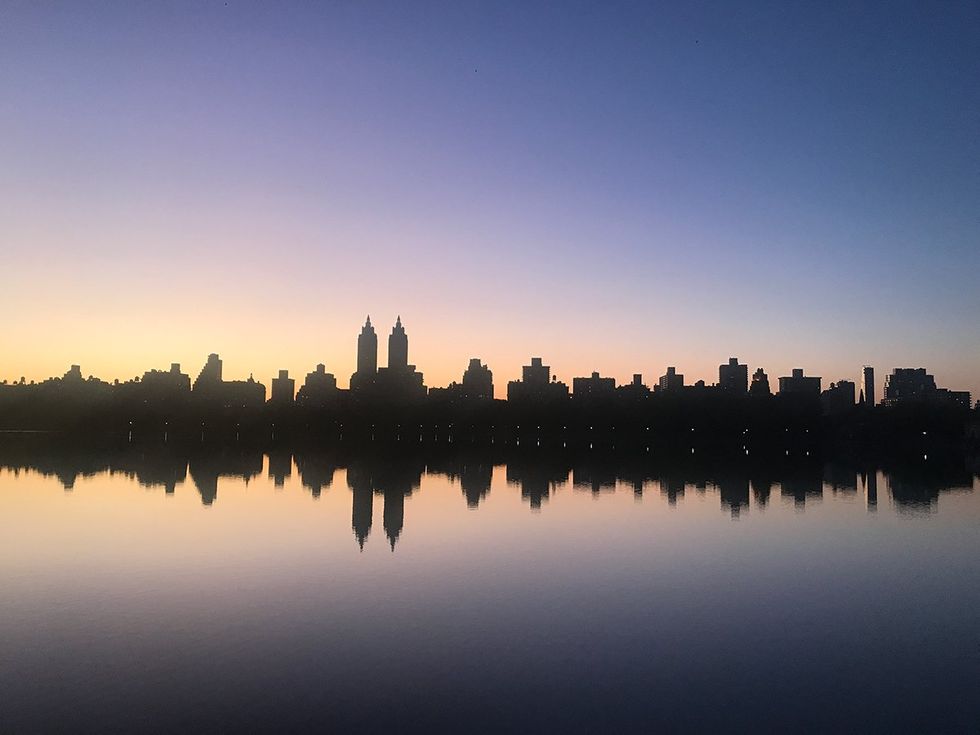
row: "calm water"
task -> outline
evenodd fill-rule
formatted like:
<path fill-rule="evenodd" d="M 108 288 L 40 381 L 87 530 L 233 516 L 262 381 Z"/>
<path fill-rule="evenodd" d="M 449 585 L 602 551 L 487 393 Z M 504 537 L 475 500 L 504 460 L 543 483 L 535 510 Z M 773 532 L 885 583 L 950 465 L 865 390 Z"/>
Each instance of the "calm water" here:
<path fill-rule="evenodd" d="M 641 468 L 614 460 L 565 462 L 530 454 L 500 465 L 477 457 L 437 461 L 379 455 L 355 461 L 278 451 L 270 455 L 219 452 L 192 457 L 52 455 L 0 462 L 0 732 L 185 730 L 488 731 L 977 731 L 980 724 L 980 494 L 972 471 L 913 462 L 900 473 L 811 463 L 802 468 Z"/>

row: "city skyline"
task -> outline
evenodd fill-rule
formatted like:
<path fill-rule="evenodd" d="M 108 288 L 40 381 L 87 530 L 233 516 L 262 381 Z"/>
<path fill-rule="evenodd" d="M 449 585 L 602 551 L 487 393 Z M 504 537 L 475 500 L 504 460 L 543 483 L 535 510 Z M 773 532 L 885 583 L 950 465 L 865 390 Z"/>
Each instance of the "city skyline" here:
<path fill-rule="evenodd" d="M 416 327 L 415 353 L 430 385 L 445 385 L 477 354 L 507 381 L 545 344 L 552 369 L 566 380 L 596 370 L 621 382 L 675 364 L 691 379 L 711 380 L 719 358 L 733 354 L 778 376 L 801 364 L 827 380 L 860 380 L 860 366 L 928 365 L 943 382 L 980 394 L 980 293 L 974 283 L 980 262 L 975 204 L 980 198 L 975 129 L 977 49 L 970 32 L 979 20 L 971 7 L 920 8 L 786 7 L 751 3 L 732 8 L 452 5 L 306 7 L 236 2 L 163 7 L 61 3 L 7 5 L 0 26 L 0 196 L 5 279 L 0 294 L 0 376 L 42 379 L 75 362 L 108 379 L 133 377 L 148 365 L 193 364 L 217 350 L 235 377 L 305 371 L 322 361 L 344 381 L 353 371 L 347 329 L 370 311 L 387 324 L 400 312 Z"/>
<path fill-rule="evenodd" d="M 459 397 L 493 399 L 496 384 L 499 398 L 523 400 L 536 396 L 600 398 L 614 390 L 632 391 L 633 400 L 657 392 L 668 392 L 682 388 L 706 387 L 738 395 L 774 394 L 799 393 L 824 396 L 824 412 L 831 413 L 866 402 L 874 405 L 892 400 L 919 400 L 941 396 L 943 401 L 957 394 L 966 408 L 972 408 L 972 392 L 942 387 L 927 368 L 893 367 L 885 376 L 882 389 L 876 388 L 875 366 L 862 365 L 858 381 L 845 378 L 829 380 L 798 367 L 771 378 L 765 365 L 751 365 L 733 356 L 717 366 L 716 379 L 690 378 L 670 364 L 661 376 L 634 371 L 626 382 L 593 370 L 589 376 L 560 377 L 538 356 L 529 357 L 530 364 L 521 366 L 521 375 L 494 383 L 492 367 L 478 357 L 470 357 L 460 379 L 440 385 L 425 384 L 423 373 L 410 363 L 409 336 L 399 314 L 387 338 L 386 365 L 381 363 L 378 336 L 369 314 L 356 339 L 355 367 L 346 387 L 324 363 L 317 363 L 301 384 L 289 368 L 280 368 L 265 382 L 251 370 L 247 380 L 229 379 L 219 353 L 210 353 L 193 384 L 189 373 L 181 372 L 181 362 L 170 362 L 170 369 L 150 368 L 143 373 L 143 382 L 152 376 L 164 389 L 206 394 L 223 384 L 251 400 L 281 404 L 304 398 L 318 404 L 338 392 L 358 392 L 395 400 L 430 395 L 453 388 L 463 390 Z M 86 378 L 79 364 L 72 363 L 63 377 L 79 382 Z M 89 373 L 88 377 L 116 384 L 140 382 L 139 374 L 127 380 L 109 379 Z M 0 377 L 0 385 L 27 384 L 26 376 L 14 380 Z M 57 374 L 31 384 L 58 379 Z M 755 369 L 751 386 L 748 376 Z"/>

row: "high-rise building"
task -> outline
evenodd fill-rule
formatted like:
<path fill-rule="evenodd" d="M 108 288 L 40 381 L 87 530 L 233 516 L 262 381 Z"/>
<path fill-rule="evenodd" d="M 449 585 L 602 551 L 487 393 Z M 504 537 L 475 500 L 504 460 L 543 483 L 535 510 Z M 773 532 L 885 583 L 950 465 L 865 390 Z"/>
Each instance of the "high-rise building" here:
<path fill-rule="evenodd" d="M 925 368 L 895 368 L 891 374 L 886 377 L 884 389 L 884 403 L 888 405 L 910 401 L 924 401 L 933 398 L 937 390 L 934 376 L 927 373 Z"/>
<path fill-rule="evenodd" d="M 377 336 L 368 314 L 357 340 L 357 364 L 355 373 L 351 376 L 350 389 L 357 391 L 366 389 L 374 384 L 377 372 Z"/>
<path fill-rule="evenodd" d="M 726 365 L 719 365 L 719 386 L 724 390 L 732 393 L 745 394 L 748 390 L 748 366 L 744 364 L 739 364 L 737 357 L 731 357 Z"/>
<path fill-rule="evenodd" d="M 473 357 L 463 375 L 461 388 L 463 397 L 469 399 L 477 399 L 492 400 L 494 393 L 493 388 L 492 373 L 488 366 L 483 365 L 479 359 Z"/>
<path fill-rule="evenodd" d="M 802 368 L 793 368 L 791 376 L 779 378 L 779 393 L 784 394 L 807 395 L 819 396 L 821 391 L 821 378 L 814 376 L 805 376 Z"/>
<path fill-rule="evenodd" d="M 289 377 L 288 370 L 280 370 L 277 378 L 273 378 L 271 386 L 271 397 L 270 399 L 272 403 L 291 403 L 294 398 L 295 380 Z"/>
<path fill-rule="evenodd" d="M 417 371 L 414 365 L 408 363 L 408 338 L 399 316 L 389 337 L 388 358 L 388 366 L 378 370 L 374 380 L 376 397 L 388 400 L 412 400 L 422 398 L 428 393 L 423 381 L 423 375 Z"/>
<path fill-rule="evenodd" d="M 217 353 L 211 353 L 208 357 L 206 362 L 194 383 L 193 389 L 196 391 L 203 388 L 212 387 L 222 382 L 222 370 L 223 368 L 222 361 Z"/>
<path fill-rule="evenodd" d="M 678 390 L 684 388 L 684 375 L 677 373 L 675 367 L 669 366 L 667 370 L 666 374 L 660 377 L 658 385 L 661 392 Z"/>
<path fill-rule="evenodd" d="M 944 388 L 937 387 L 934 376 L 926 372 L 926 368 L 896 368 L 885 380 L 883 405 L 892 405 L 911 402 L 927 402 L 935 404 L 956 405 L 969 409 L 971 404 L 970 392 L 963 391 L 955 391 Z"/>
<path fill-rule="evenodd" d="M 408 339 L 405 330 L 400 321 L 400 316 L 398 316 L 388 340 L 388 369 L 400 371 L 406 370 L 408 366 Z"/>
<path fill-rule="evenodd" d="M 749 391 L 750 395 L 757 396 L 771 396 L 771 390 L 768 377 L 764 370 L 760 366 L 753 374 L 751 384 Z"/>
<path fill-rule="evenodd" d="M 532 357 L 530 365 L 522 366 L 522 380 L 525 384 L 532 385 L 548 385 L 550 378 L 550 366 L 543 365 L 543 360 L 539 357 Z"/>
<path fill-rule="evenodd" d="M 364 325 L 358 337 L 357 352 L 357 373 L 364 375 L 372 375 L 377 372 L 377 336 L 375 331 L 368 316 Z"/>
<path fill-rule="evenodd" d="M 871 406 L 876 405 L 876 398 L 875 383 L 874 368 L 870 366 L 864 366 L 862 371 L 861 392 L 864 405 Z"/>

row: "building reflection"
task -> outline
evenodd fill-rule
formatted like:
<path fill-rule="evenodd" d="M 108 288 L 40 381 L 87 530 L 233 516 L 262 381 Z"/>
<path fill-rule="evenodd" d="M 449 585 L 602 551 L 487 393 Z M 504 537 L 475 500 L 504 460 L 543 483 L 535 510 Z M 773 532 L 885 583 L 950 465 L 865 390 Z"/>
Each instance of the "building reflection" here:
<path fill-rule="evenodd" d="M 747 476 L 729 475 L 719 481 L 718 486 L 722 510 L 728 510 L 733 518 L 737 518 L 743 511 L 748 509 L 750 496 L 750 481 Z"/>
<path fill-rule="evenodd" d="M 189 474 L 202 499 L 204 505 L 211 506 L 217 498 L 219 478 L 237 478 L 247 482 L 261 474 L 263 463 L 263 455 L 259 450 L 238 449 L 221 447 L 201 450 L 189 459 Z"/>
<path fill-rule="evenodd" d="M 382 525 L 388 542 L 393 552 L 404 527 L 404 502 L 420 485 L 425 466 L 424 460 L 419 456 L 407 454 L 372 454 L 351 459 L 347 469 L 348 484 L 352 492 L 352 529 L 359 545 L 362 549 L 370 533 L 373 519 L 373 495 L 379 495 L 383 498 Z"/>
<path fill-rule="evenodd" d="M 422 484 L 423 474 L 442 477 L 460 492 L 468 508 L 479 509 L 491 492 L 494 467 L 502 463 L 507 484 L 520 490 L 520 499 L 533 511 L 540 511 L 557 490 L 568 485 L 599 498 L 626 491 L 640 498 L 647 483 L 657 483 L 663 502 L 674 507 L 689 488 L 709 498 L 716 492 L 720 509 L 734 519 L 753 507 L 766 509 L 775 489 L 799 511 L 828 494 L 851 503 L 862 489 L 868 512 L 879 508 L 879 483 L 898 513 L 934 511 L 944 493 L 972 491 L 980 465 L 975 457 L 949 456 L 894 457 L 876 462 L 851 457 L 824 459 L 784 456 L 778 458 L 661 456 L 591 452 L 585 454 L 513 448 L 492 453 L 470 447 L 425 452 L 393 447 L 289 446 L 130 444 L 87 446 L 5 439 L 0 442 L 0 468 L 18 474 L 27 471 L 55 478 L 67 492 L 77 487 L 79 479 L 119 475 L 171 495 L 181 486 L 193 487 L 206 507 L 217 502 L 221 479 L 249 481 L 261 475 L 266 457 L 268 483 L 278 490 L 301 486 L 315 499 L 331 487 L 337 470 L 344 469 L 351 494 L 351 528 L 357 545 L 363 549 L 373 528 L 375 498 L 382 502 L 382 531 L 392 552 L 406 531 L 406 501 Z M 299 481 L 293 479 L 294 462 Z"/>
<path fill-rule="evenodd" d="M 283 488 L 287 479 L 291 477 L 293 464 L 291 450 L 280 447 L 269 450 L 268 457 L 268 477 L 272 479 L 276 488 Z"/>
<path fill-rule="evenodd" d="M 478 452 L 464 451 L 459 454 L 448 457 L 439 457 L 428 462 L 425 470 L 430 474 L 443 475 L 451 482 L 459 484 L 461 490 L 468 508 L 476 509 L 479 505 L 489 494 L 491 487 L 493 471 L 493 459 L 482 455 Z"/>
<path fill-rule="evenodd" d="M 319 498 L 322 492 L 330 488 L 337 468 L 337 460 L 333 453 L 327 450 L 314 448 L 315 449 L 298 450 L 294 456 L 297 470 L 303 486 L 309 490 L 313 498 Z"/>
<path fill-rule="evenodd" d="M 550 454 L 538 455 L 517 455 L 507 463 L 506 476 L 508 485 L 516 485 L 520 487 L 522 498 L 528 502 L 532 510 L 540 510 L 543 502 L 549 499 L 556 488 L 567 483 L 570 469 L 562 459 Z"/>

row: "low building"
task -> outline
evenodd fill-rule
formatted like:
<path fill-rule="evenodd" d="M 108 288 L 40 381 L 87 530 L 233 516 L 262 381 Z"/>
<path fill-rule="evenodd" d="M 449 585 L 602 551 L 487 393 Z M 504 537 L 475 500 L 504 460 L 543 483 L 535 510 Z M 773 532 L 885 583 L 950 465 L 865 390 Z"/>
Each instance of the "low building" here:
<path fill-rule="evenodd" d="M 593 372 L 590 377 L 579 377 L 573 378 L 572 397 L 576 400 L 608 400 L 614 396 L 616 390 L 615 379 L 610 377 L 601 377 L 598 372 Z"/>
<path fill-rule="evenodd" d="M 535 402 L 560 400 L 568 397 L 568 386 L 564 383 L 558 381 L 556 377 L 550 375 L 550 366 L 544 365 L 541 357 L 535 357 L 531 359 L 531 365 L 523 366 L 522 373 L 522 380 L 508 382 L 508 401 L 519 402 Z"/>
<path fill-rule="evenodd" d="M 791 395 L 806 395 L 819 396 L 821 392 L 821 378 L 814 376 L 805 376 L 802 368 L 793 368 L 791 376 L 779 377 L 779 393 Z"/>

